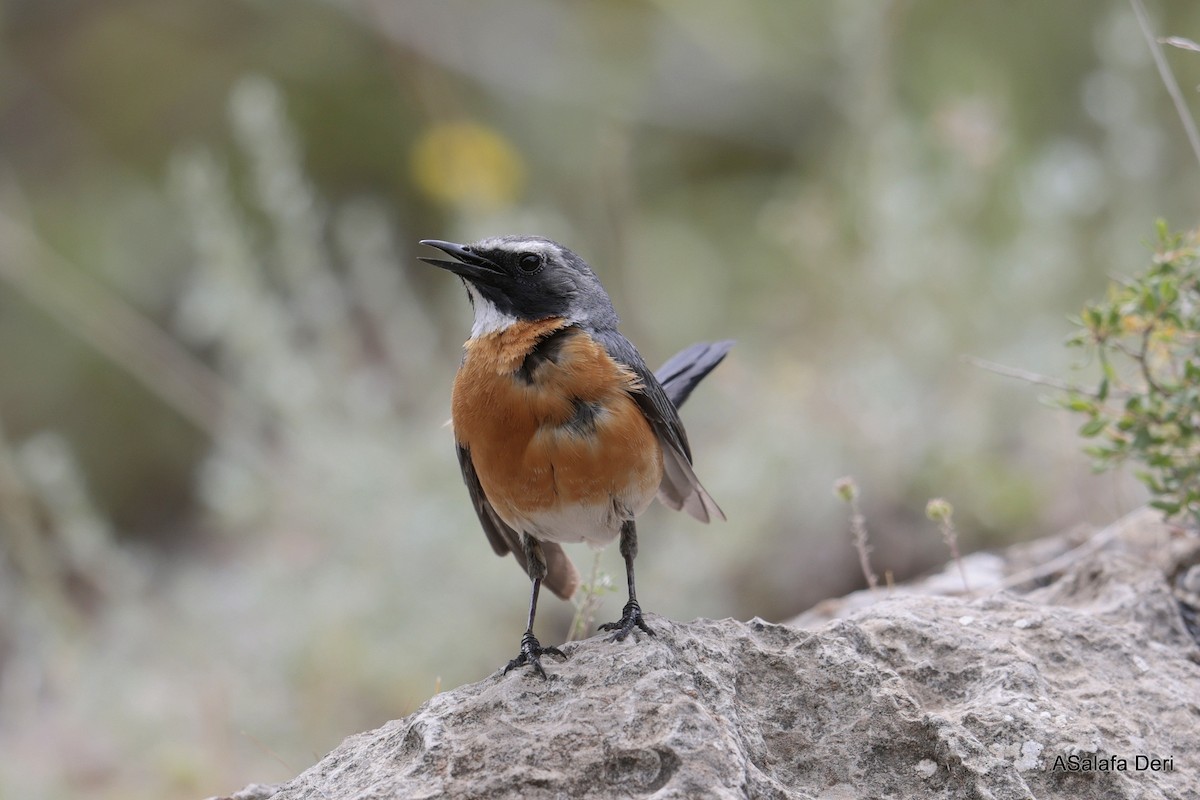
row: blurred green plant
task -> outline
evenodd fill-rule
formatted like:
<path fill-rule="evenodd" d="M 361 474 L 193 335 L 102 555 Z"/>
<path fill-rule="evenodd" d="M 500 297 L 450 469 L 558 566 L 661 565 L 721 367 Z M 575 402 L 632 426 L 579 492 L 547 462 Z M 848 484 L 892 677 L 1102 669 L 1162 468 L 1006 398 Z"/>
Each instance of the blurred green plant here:
<path fill-rule="evenodd" d="M 878 585 L 878 578 L 870 566 L 870 554 L 872 550 L 870 544 L 864 516 L 858 501 L 859 489 L 856 480 L 851 476 L 845 476 L 834 482 L 834 494 L 850 508 L 850 525 L 854 547 L 859 557 L 860 567 L 869 587 L 874 590 Z"/>
<path fill-rule="evenodd" d="M 615 592 L 616 588 L 610 575 L 600 570 L 601 552 L 597 551 L 594 555 L 592 567 L 588 581 L 581 585 L 572 601 L 575 610 L 566 641 L 570 642 L 587 638 L 593 631 L 596 615 L 603 604 L 604 596 Z"/>
<path fill-rule="evenodd" d="M 1114 281 L 1103 300 L 1086 306 L 1074 323 L 1080 328 L 1068 339 L 1069 346 L 1085 348 L 1097 361 L 1101 377 L 1095 389 L 1071 388 L 1058 401 L 1063 407 L 1088 417 L 1078 433 L 1092 442 L 1085 448 L 1099 472 L 1132 460 L 1141 466 L 1134 473 L 1152 493 L 1151 505 L 1171 518 L 1182 517 L 1194 526 L 1200 526 L 1200 257 L 1197 232 L 1173 234 L 1161 220 L 1158 224 L 1158 242 L 1150 268 L 1128 279 Z"/>
<path fill-rule="evenodd" d="M 970 589 L 966 572 L 958 546 L 958 532 L 953 520 L 953 514 L 954 510 L 952 504 L 944 498 L 934 498 L 929 500 L 926 506 L 926 514 L 927 518 L 938 524 L 940 532 L 956 564 L 960 574 L 965 592 L 970 593 Z"/>

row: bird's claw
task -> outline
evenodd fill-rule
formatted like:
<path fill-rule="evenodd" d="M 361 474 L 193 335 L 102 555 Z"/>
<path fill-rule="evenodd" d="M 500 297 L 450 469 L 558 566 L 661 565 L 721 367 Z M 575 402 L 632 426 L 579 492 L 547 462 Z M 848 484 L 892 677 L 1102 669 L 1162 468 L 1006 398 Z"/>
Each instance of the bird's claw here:
<path fill-rule="evenodd" d="M 612 636 L 608 637 L 608 641 L 622 641 L 636 628 L 651 636 L 655 635 L 653 630 L 649 628 L 645 621 L 639 604 L 632 600 L 624 606 L 622 618 L 618 621 L 601 625 L 597 630 L 606 631 L 615 631 Z"/>
<path fill-rule="evenodd" d="M 532 632 L 526 632 L 522 639 L 519 654 L 504 667 L 504 674 L 517 667 L 528 665 L 532 667 L 535 673 L 544 679 L 549 679 L 541 663 L 540 658 L 543 655 L 557 656 L 565 660 L 567 658 L 566 654 L 556 647 L 543 647 Z"/>

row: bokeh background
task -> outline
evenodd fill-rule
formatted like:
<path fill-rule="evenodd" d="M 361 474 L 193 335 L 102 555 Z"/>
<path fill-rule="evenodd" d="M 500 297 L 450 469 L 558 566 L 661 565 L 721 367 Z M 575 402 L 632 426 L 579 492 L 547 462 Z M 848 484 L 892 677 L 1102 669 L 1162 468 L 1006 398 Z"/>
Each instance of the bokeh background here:
<path fill-rule="evenodd" d="M 1142 502 L 1128 478 L 1091 475 L 1069 417 L 1038 402 L 1048 390 L 964 363 L 967 354 L 1068 380 L 1080 355 L 1062 347 L 1071 316 L 1113 276 L 1142 267 L 1158 216 L 1180 229 L 1195 224 L 1198 169 L 1128 3 L 1115 0 L 1036 3 L 887 2 L 438 0 L 9 0 L 0 4 L 0 753 L 0 797 L 195 798 L 291 777 L 349 734 L 408 713 L 437 690 L 484 677 L 514 654 L 526 613 L 527 579 L 486 545 L 462 487 L 447 427 L 450 383 L 471 316 L 460 285 L 416 260 L 418 238 L 462 240 L 509 232 L 544 234 L 568 244 L 596 266 L 634 340 L 653 365 L 694 340 L 734 337 L 739 345 L 684 409 L 701 476 L 730 519 L 707 528 L 657 507 L 644 518 L 638 585 L 646 608 L 665 615 L 783 618 L 863 584 L 833 481 L 855 475 L 879 571 L 902 580 L 945 559 L 943 542 L 923 511 L 929 497 L 949 498 L 967 550 L 1107 521 Z M 1200 4 L 1179 0 L 1150 4 L 1157 34 L 1200 38 Z M 547 597 L 538 624 L 543 641 L 562 641 L 574 609 Z M 1165 55 L 1194 105 L 1200 54 L 1168 47 Z M 619 556 L 606 552 L 598 568 L 622 584 Z M 620 593 L 606 596 L 602 619 L 619 614 Z M 574 553 L 585 574 L 594 561 L 584 548 Z"/>

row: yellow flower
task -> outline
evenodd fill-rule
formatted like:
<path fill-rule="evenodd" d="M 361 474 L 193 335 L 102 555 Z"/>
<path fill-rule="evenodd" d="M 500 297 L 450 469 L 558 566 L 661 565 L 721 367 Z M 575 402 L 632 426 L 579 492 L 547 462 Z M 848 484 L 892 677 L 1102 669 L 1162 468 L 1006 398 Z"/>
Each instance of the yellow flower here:
<path fill-rule="evenodd" d="M 411 154 L 411 165 L 414 179 L 419 189 L 432 199 L 445 204 L 472 209 L 493 210 L 512 204 L 516 199 L 524 181 L 525 167 L 520 156 L 505 138 L 489 127 L 470 122 L 455 122 L 434 124 L 417 139 Z"/>
<path fill-rule="evenodd" d="M 1135 314 L 1125 314 L 1120 317 L 1120 325 L 1122 334 L 1134 334 L 1141 333 L 1146 329 L 1147 323 L 1145 319 L 1139 315 Z"/>

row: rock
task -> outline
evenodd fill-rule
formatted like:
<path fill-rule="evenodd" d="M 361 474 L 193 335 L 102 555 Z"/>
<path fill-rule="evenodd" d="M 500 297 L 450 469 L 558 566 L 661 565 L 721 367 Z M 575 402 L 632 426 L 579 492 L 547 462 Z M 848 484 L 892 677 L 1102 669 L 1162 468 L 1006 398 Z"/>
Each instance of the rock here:
<path fill-rule="evenodd" d="M 599 637 L 564 647 L 568 661 L 547 660 L 548 682 L 525 671 L 499 675 L 436 696 L 407 718 L 348 739 L 319 763 L 286 784 L 243 796 L 279 800 L 365 798 L 867 798 L 1200 798 L 1200 658 L 1163 567 L 1120 548 L 1096 548 L 1043 587 L 1023 595 L 1001 590 L 976 599 L 878 591 L 872 603 L 810 630 L 760 621 L 698 620 L 685 624 L 650 616 L 656 637 L 612 644 Z"/>
<path fill-rule="evenodd" d="M 1120 553 L 1154 566 L 1177 586 L 1176 594 L 1200 602 L 1200 570 L 1196 570 L 1197 586 L 1188 592 L 1189 575 L 1175 576 L 1188 565 L 1200 562 L 1200 538 L 1179 527 L 1165 524 L 1160 513 L 1150 508 L 1142 508 L 1127 515 L 1099 532 L 1082 525 L 1059 535 L 1013 545 L 1001 553 L 978 552 L 962 557 L 963 569 L 967 576 L 969 591 L 965 590 L 958 566 L 953 562 L 947 563 L 940 572 L 881 591 L 864 590 L 820 602 L 787 623 L 797 627 L 813 628 L 900 595 L 977 596 L 1007 590 L 1028 590 L 1046 585 L 1061 576 L 1066 569 L 1101 552 Z"/>

